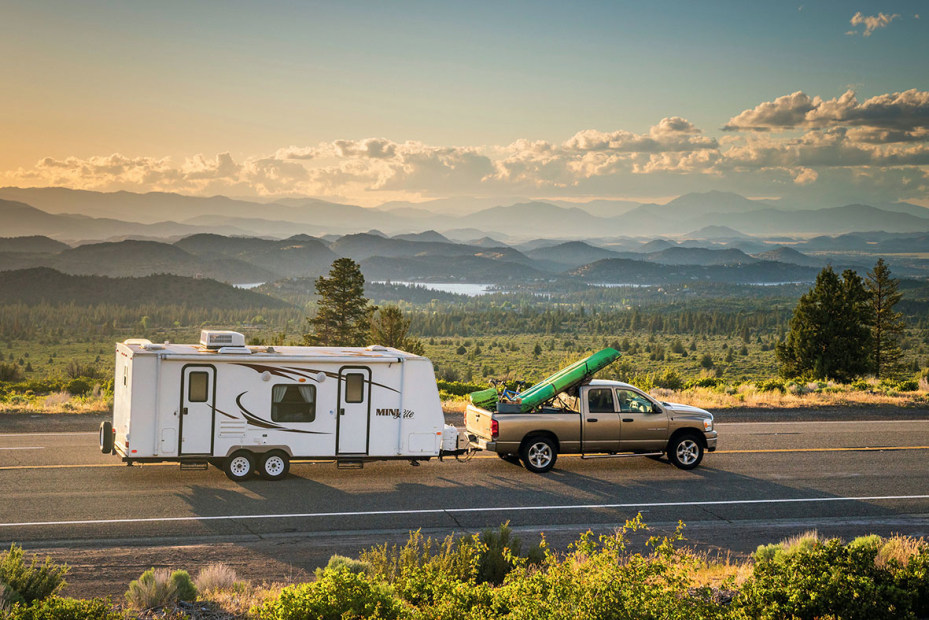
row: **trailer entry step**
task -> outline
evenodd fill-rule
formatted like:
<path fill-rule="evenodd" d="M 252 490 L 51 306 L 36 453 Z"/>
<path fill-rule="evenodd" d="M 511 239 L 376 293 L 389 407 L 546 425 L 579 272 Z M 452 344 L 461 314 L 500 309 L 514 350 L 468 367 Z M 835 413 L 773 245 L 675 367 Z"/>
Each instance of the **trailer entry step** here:
<path fill-rule="evenodd" d="M 207 470 L 209 466 L 208 461 L 204 460 L 199 460 L 195 461 L 180 461 L 180 470 Z"/>
<path fill-rule="evenodd" d="M 349 459 L 338 459 L 336 463 L 338 469 L 363 469 L 364 461 L 356 459 L 355 460 Z"/>

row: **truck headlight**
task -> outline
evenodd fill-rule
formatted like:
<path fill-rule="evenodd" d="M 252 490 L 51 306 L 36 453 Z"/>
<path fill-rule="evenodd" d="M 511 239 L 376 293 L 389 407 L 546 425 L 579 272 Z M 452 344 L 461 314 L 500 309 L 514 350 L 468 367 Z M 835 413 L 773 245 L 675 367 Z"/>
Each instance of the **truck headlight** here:
<path fill-rule="evenodd" d="M 709 419 L 705 419 L 704 422 L 704 427 L 706 432 L 712 431 L 713 427 L 713 420 Z"/>

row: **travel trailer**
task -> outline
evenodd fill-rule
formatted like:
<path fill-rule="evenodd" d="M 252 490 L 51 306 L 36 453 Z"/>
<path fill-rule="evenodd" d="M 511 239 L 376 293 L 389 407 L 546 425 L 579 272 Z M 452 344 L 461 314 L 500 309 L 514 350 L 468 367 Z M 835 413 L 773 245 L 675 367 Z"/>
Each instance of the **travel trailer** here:
<path fill-rule="evenodd" d="M 467 452 L 468 438 L 445 423 L 431 361 L 393 348 L 374 346 L 363 348 L 286 346 L 246 346 L 243 334 L 230 331 L 203 330 L 199 345 L 158 343 L 132 338 L 116 346 L 113 421 L 101 423 L 101 451 L 118 455 L 127 463 L 178 462 L 185 468 L 220 466 L 230 479 L 242 481 L 256 474 L 271 481 L 284 478 L 293 459 L 333 459 L 341 466 L 363 466 L 364 461 L 390 459 L 422 460 Z"/>

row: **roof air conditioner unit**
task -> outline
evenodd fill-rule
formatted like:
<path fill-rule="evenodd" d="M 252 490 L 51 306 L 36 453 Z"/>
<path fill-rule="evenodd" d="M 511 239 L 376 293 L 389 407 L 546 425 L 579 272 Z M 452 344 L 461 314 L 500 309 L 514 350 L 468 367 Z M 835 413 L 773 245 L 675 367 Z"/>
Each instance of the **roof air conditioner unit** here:
<path fill-rule="evenodd" d="M 228 347 L 245 347 L 245 338 L 243 334 L 237 332 L 224 330 L 201 330 L 200 345 L 210 350 Z"/>

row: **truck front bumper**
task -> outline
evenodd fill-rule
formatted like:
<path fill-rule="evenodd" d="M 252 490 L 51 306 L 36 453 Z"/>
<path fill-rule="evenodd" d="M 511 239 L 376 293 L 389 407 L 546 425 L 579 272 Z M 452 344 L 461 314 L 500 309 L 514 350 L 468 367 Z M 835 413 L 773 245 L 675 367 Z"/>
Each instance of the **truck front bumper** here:
<path fill-rule="evenodd" d="M 717 441 L 718 433 L 715 431 L 711 431 L 706 433 L 705 432 L 706 445 L 707 443 L 706 450 L 708 452 L 714 452 L 717 448 Z"/>

